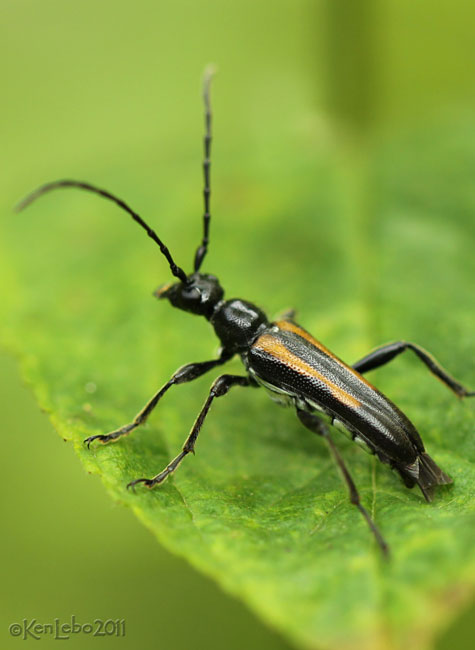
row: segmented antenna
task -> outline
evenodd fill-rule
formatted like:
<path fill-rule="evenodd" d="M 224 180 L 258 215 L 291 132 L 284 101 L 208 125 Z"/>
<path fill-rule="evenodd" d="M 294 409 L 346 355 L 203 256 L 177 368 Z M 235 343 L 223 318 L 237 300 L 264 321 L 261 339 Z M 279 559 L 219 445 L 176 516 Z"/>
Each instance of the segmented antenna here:
<path fill-rule="evenodd" d="M 210 197 L 211 193 L 210 182 L 210 170 L 211 162 L 210 158 L 211 150 L 212 133 L 211 129 L 212 123 L 212 115 L 210 101 L 210 85 L 215 72 L 215 66 L 209 65 L 205 70 L 203 81 L 203 97 L 205 109 L 205 120 L 204 151 L 203 167 L 204 179 L 204 188 L 203 192 L 204 202 L 203 229 L 203 239 L 197 250 L 195 255 L 194 268 L 195 272 L 199 270 L 207 252 L 209 240 L 210 208 Z"/>
<path fill-rule="evenodd" d="M 72 180 L 59 180 L 41 186 L 24 198 L 15 208 L 16 213 L 21 211 L 42 195 L 52 190 L 65 187 L 74 187 L 92 192 L 112 201 L 128 213 L 138 224 L 144 228 L 150 238 L 154 240 L 158 245 L 162 253 L 166 258 L 169 264 L 172 274 L 185 284 L 187 277 L 184 271 L 180 267 L 176 265 L 168 249 L 161 240 L 152 228 L 149 227 L 144 220 L 123 201 L 105 190 L 96 187 L 88 183 Z"/>

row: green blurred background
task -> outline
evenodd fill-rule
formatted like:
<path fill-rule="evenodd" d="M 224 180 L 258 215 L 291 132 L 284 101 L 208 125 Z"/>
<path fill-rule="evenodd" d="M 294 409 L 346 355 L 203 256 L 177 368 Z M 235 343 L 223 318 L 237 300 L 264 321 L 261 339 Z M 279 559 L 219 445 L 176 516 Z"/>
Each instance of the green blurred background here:
<path fill-rule="evenodd" d="M 276 182 L 285 183 L 287 154 L 294 162 L 336 152 L 359 184 L 375 143 L 413 131 L 426 122 L 451 126 L 474 110 L 475 83 L 473 48 L 474 11 L 472 2 L 433 3 L 426 0 L 323 1 L 281 0 L 109 1 L 3 0 L 0 30 L 2 202 L 6 209 L 29 189 L 46 180 L 71 176 L 100 183 L 136 205 L 138 196 L 150 204 L 158 193 L 171 218 L 159 230 L 167 242 L 177 242 L 173 216 L 178 204 L 188 223 L 200 213 L 202 109 L 199 96 L 202 70 L 210 60 L 219 66 L 213 97 L 216 141 L 213 176 L 218 218 L 212 234 L 230 235 L 236 224 L 226 224 L 224 198 L 219 196 L 219 178 L 233 179 L 234 191 L 227 196 L 244 212 L 280 199 L 275 193 Z M 1 647 L 16 647 L 19 641 L 8 636 L 8 625 L 25 617 L 44 621 L 76 615 L 81 622 L 102 618 L 126 618 L 126 638 L 99 640 L 106 647 L 241 648 L 285 649 L 288 644 L 258 621 L 242 606 L 182 561 L 165 552 L 127 510 L 113 505 L 97 480 L 86 475 L 69 446 L 62 445 L 20 381 L 14 361 L 2 354 L 0 361 L 0 410 L 2 417 L 3 534 L 1 538 L 2 576 Z M 474 631 L 472 607 L 440 639 L 436 648 L 466 648 Z M 239 256 L 229 256 L 230 275 L 237 274 Z M 86 641 L 82 638 L 69 640 L 71 647 L 83 647 Z"/>

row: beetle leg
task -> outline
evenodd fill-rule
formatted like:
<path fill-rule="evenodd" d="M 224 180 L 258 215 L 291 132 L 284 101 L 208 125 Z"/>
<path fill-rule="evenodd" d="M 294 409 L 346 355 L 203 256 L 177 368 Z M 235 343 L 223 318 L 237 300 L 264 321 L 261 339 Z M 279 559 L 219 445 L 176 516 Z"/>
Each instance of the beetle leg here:
<path fill-rule="evenodd" d="M 146 421 L 148 417 L 164 394 L 166 393 L 171 386 L 192 381 L 215 367 L 224 363 L 230 359 L 233 355 L 223 350 L 219 358 L 215 360 L 187 364 L 178 369 L 167 383 L 158 391 L 135 417 L 132 422 L 122 427 L 107 434 L 98 434 L 89 437 L 83 441 L 89 447 L 94 440 L 97 440 L 104 444 L 108 443 L 128 434 Z"/>
<path fill-rule="evenodd" d="M 294 308 L 290 308 L 278 314 L 277 318 L 275 320 L 279 321 L 283 320 L 284 321 L 289 321 L 294 322 L 297 312 Z"/>
<path fill-rule="evenodd" d="M 428 352 L 418 345 L 404 341 L 398 341 L 378 347 L 353 365 L 353 369 L 362 374 L 379 367 L 387 363 L 403 352 L 408 349 L 413 351 L 417 356 L 435 376 L 451 389 L 457 396 L 464 397 L 475 396 L 475 391 L 469 391 L 452 377 Z"/>
<path fill-rule="evenodd" d="M 194 448 L 196 440 L 213 401 L 217 397 L 225 395 L 231 387 L 236 385 L 245 386 L 250 386 L 251 382 L 248 377 L 233 375 L 222 375 L 213 382 L 208 396 L 184 444 L 181 452 L 168 464 L 166 468 L 154 477 L 150 479 L 146 478 L 141 478 L 131 482 L 126 486 L 129 488 L 134 486 L 139 483 L 143 483 L 149 488 L 161 483 L 172 473 L 173 473 L 186 455 L 191 452 L 194 453 Z"/>
<path fill-rule="evenodd" d="M 319 435 L 323 436 L 326 440 L 333 456 L 340 469 L 349 491 L 350 502 L 356 506 L 365 519 L 377 542 L 382 551 L 385 556 L 389 556 L 389 548 L 381 533 L 368 512 L 361 503 L 358 491 L 354 482 L 330 434 L 328 426 L 319 417 L 297 408 L 297 415 L 306 428 Z"/>

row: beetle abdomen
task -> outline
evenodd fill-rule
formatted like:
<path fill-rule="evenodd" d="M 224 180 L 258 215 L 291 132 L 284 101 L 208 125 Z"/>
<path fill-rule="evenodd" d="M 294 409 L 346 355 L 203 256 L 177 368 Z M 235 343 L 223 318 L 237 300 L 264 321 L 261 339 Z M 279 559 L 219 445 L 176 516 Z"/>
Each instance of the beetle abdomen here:
<path fill-rule="evenodd" d="M 339 359 L 307 332 L 291 321 L 279 321 L 268 328 L 256 339 L 244 359 L 251 375 L 270 390 L 280 394 L 284 392 L 293 399 L 296 406 L 323 411 L 349 431 L 353 439 L 363 443 L 384 462 L 388 463 L 399 472 L 407 486 L 419 485 L 426 499 L 430 500 L 432 487 L 439 484 L 451 481 L 425 452 L 422 440 L 410 420 L 386 397 L 358 373 Z"/>

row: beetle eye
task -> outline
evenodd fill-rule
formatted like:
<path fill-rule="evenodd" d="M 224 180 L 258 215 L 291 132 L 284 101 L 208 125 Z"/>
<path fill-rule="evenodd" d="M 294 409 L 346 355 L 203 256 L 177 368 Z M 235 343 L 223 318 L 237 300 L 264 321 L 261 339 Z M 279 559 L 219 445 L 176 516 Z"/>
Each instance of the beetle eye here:
<path fill-rule="evenodd" d="M 183 297 L 187 300 L 193 301 L 197 301 L 201 299 L 201 291 L 195 286 L 190 288 L 185 289 L 183 293 Z"/>

